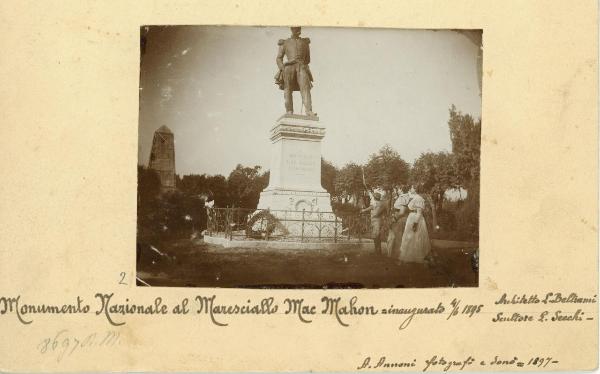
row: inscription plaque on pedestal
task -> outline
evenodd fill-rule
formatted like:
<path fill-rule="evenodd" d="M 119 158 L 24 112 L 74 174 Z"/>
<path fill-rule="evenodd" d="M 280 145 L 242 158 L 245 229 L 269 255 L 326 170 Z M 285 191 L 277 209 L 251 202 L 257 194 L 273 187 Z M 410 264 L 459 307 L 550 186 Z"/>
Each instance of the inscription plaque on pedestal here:
<path fill-rule="evenodd" d="M 325 127 L 320 124 L 318 117 L 289 114 L 285 114 L 277 120 L 276 125 L 271 129 L 270 138 L 272 144 L 270 178 L 268 187 L 261 193 L 259 202 L 258 209 L 268 209 L 276 217 L 282 220 L 292 235 L 298 235 L 297 225 L 287 221 L 299 219 L 332 222 L 326 225 L 319 224 L 320 229 L 323 236 L 333 233 L 336 218 L 332 211 L 330 195 L 321 185 L 321 142 L 325 134 Z M 318 232 L 305 223 L 302 235 L 307 236 L 319 236 Z"/>

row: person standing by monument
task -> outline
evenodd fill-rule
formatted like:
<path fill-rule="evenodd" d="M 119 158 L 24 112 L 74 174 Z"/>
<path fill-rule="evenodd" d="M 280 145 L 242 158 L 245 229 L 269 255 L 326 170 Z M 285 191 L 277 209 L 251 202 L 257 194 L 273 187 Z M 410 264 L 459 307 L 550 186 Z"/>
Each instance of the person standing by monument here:
<path fill-rule="evenodd" d="M 383 221 L 384 215 L 386 211 L 386 205 L 384 201 L 382 201 L 382 195 L 378 192 L 370 193 L 371 201 L 370 206 L 362 210 L 362 212 L 370 211 L 371 223 L 371 232 L 375 247 L 375 254 L 381 254 L 382 250 L 381 246 L 383 230 Z"/>
<path fill-rule="evenodd" d="M 410 201 L 410 196 L 408 195 L 406 187 L 403 187 L 400 194 L 394 203 L 390 217 L 390 226 L 387 241 L 386 254 L 397 262 L 399 262 L 401 244 L 405 228 L 408 215 L 409 214 L 408 205 Z"/>
<path fill-rule="evenodd" d="M 279 69 L 275 77 L 276 83 L 284 92 L 285 109 L 287 114 L 293 114 L 293 99 L 292 95 L 293 91 L 300 91 L 304 107 L 308 116 L 317 116 L 312 110 L 311 90 L 313 78 L 309 67 L 310 59 L 310 38 L 300 38 L 301 31 L 301 27 L 291 27 L 292 36 L 285 40 L 281 39 L 278 43 L 279 47 L 276 62 Z M 285 55 L 286 61 L 283 60 Z"/>
<path fill-rule="evenodd" d="M 418 185 L 412 187 L 409 192 L 410 198 L 407 207 L 410 212 L 406 220 L 405 228 L 402 239 L 399 258 L 401 262 L 408 262 L 425 263 L 427 257 L 431 251 L 431 245 L 427 228 L 424 216 L 425 204 L 425 199 L 420 195 L 422 186 Z"/>
<path fill-rule="evenodd" d="M 369 207 L 362 209 L 360 213 L 370 212 L 371 224 L 371 235 L 374 242 L 376 254 L 381 254 L 382 252 L 381 244 L 382 240 L 384 215 L 386 214 L 386 201 L 383 200 L 380 192 L 372 192 L 367 186 L 363 171 L 363 183 L 365 188 L 369 193 L 370 199 L 370 203 Z"/>

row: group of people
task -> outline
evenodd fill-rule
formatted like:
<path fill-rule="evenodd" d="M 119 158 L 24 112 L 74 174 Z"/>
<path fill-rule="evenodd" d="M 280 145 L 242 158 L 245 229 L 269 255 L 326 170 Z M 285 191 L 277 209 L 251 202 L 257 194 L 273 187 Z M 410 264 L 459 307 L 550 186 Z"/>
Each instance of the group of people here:
<path fill-rule="evenodd" d="M 385 217 L 389 216 L 389 232 L 384 254 L 401 263 L 408 262 L 425 263 L 431 251 L 431 246 L 427 227 L 424 215 L 425 200 L 412 185 L 408 191 L 404 189 L 394 203 L 389 213 L 389 200 L 383 199 L 381 194 L 377 192 L 370 192 L 371 202 L 370 206 L 361 211 L 365 212 L 369 211 L 371 216 L 372 236 L 374 241 L 376 253 L 382 254 L 382 245 Z"/>

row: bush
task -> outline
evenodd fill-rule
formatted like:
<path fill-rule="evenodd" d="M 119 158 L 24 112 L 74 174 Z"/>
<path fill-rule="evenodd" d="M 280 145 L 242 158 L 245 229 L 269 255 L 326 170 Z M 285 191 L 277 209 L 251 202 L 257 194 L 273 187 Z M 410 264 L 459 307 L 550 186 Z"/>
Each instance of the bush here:
<path fill-rule="evenodd" d="M 338 202 L 332 202 L 332 209 L 336 216 L 340 217 L 344 216 L 357 215 L 360 213 L 360 208 L 350 203 Z"/>
<path fill-rule="evenodd" d="M 478 240 L 479 234 L 479 198 L 468 198 L 455 213 L 457 229 L 458 232 L 470 240 Z"/>
<path fill-rule="evenodd" d="M 137 234 L 139 242 L 153 244 L 168 240 L 189 237 L 193 231 L 200 231 L 206 228 L 207 218 L 203 200 L 196 197 L 183 194 L 179 192 L 172 192 L 160 195 L 152 199 L 141 201 L 138 207 Z"/>
<path fill-rule="evenodd" d="M 457 229 L 456 224 L 456 219 L 455 212 L 450 211 L 446 209 L 437 212 L 437 219 L 440 230 L 447 231 L 453 231 Z"/>
<path fill-rule="evenodd" d="M 435 239 L 465 241 L 478 241 L 479 233 L 479 198 L 474 192 L 468 199 L 457 201 L 444 201 L 442 210 L 437 213 L 437 218 L 439 230 L 430 231 L 431 238 Z"/>

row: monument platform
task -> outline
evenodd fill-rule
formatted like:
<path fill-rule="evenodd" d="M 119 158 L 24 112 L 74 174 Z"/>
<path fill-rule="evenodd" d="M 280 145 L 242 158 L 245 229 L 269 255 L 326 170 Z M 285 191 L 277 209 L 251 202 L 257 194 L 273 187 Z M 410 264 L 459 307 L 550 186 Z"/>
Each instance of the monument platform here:
<path fill-rule="evenodd" d="M 257 208 L 268 210 L 286 226 L 291 235 L 297 235 L 298 225 L 294 224 L 294 220 L 314 220 L 320 222 L 317 230 L 309 229 L 305 224 L 302 236 L 318 236 L 333 233 L 336 228 L 336 218 L 332 211 L 330 195 L 321 185 L 321 142 L 325 135 L 325 127 L 319 123 L 319 117 L 290 114 L 285 114 L 278 119 L 270 131 L 271 149 L 271 163 L 269 185 L 260 195 L 260 199 Z M 277 211 L 287 211 L 285 217 Z M 323 221 L 330 223 L 323 227 Z M 337 229 L 341 230 L 340 223 Z"/>
<path fill-rule="evenodd" d="M 288 241 L 274 240 L 276 241 L 256 240 L 232 239 L 225 237 L 205 235 L 201 243 L 217 245 L 227 248 L 244 248 L 260 250 L 286 250 L 293 251 L 298 250 L 302 251 L 313 250 L 319 251 L 324 250 L 331 251 L 342 250 L 364 250 L 370 252 L 374 250 L 374 244 L 372 239 L 359 239 L 346 240 L 338 242 L 314 242 Z"/>

